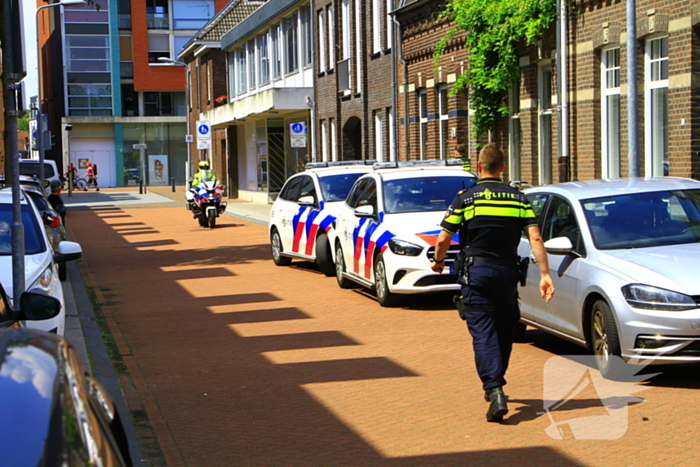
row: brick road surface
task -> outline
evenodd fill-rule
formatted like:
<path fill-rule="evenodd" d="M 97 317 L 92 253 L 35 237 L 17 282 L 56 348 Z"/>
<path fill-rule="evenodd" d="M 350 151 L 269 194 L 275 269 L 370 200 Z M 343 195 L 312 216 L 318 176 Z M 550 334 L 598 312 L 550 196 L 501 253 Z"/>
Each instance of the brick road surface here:
<path fill-rule="evenodd" d="M 545 364 L 557 355 L 587 355 L 584 350 L 534 330 L 527 331 L 526 342 L 515 345 L 507 386 L 510 412 L 502 424 L 486 423 L 482 390 L 474 371 L 470 337 L 446 296 L 412 297 L 402 309 L 382 309 L 371 295 L 358 290 L 343 290 L 307 263 L 295 262 L 289 267 L 276 267 L 270 259 L 267 227 L 222 215 L 216 229 L 200 228 L 181 204 L 71 209 L 67 226 L 84 251 L 80 267 L 86 286 L 93 287 L 129 373 L 123 381 L 127 403 L 135 416 L 145 411 L 163 455 L 148 458 L 149 465 L 188 466 L 451 466 L 505 465 L 656 466 L 698 465 L 698 409 L 700 402 L 698 367 L 663 367 L 663 374 L 635 387 L 639 400 L 627 400 L 628 388 L 602 396 L 596 384 L 581 384 L 570 400 L 549 414 L 543 409 L 556 401 L 543 401 Z M 552 438 L 553 421 L 558 422 L 562 439 Z M 144 445 L 148 443 L 148 430 L 141 430 Z"/>

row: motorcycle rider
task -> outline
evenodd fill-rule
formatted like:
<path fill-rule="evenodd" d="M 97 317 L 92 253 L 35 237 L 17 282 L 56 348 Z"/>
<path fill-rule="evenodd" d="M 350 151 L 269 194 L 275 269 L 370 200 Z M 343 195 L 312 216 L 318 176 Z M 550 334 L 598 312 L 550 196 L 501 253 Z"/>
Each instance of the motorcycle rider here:
<path fill-rule="evenodd" d="M 217 182 L 217 178 L 210 170 L 210 165 L 208 161 L 205 160 L 198 163 L 199 170 L 194 176 L 192 181 L 191 186 L 196 186 L 205 181 L 212 181 Z"/>

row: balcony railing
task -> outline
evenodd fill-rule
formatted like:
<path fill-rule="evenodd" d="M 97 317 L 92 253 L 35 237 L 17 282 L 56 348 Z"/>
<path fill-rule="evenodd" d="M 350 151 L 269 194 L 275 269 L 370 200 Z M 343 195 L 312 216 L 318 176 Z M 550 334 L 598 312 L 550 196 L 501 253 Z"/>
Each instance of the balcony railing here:
<path fill-rule="evenodd" d="M 154 16 L 149 15 L 147 18 L 147 29 L 169 29 L 169 17 L 160 15 Z"/>

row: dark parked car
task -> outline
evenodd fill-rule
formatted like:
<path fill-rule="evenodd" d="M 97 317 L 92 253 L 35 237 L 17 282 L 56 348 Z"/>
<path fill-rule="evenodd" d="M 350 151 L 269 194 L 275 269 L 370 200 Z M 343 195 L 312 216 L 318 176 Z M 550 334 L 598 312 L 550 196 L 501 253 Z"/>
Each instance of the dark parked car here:
<path fill-rule="evenodd" d="M 44 294 L 26 293 L 20 298 L 20 311 L 11 309 L 4 291 L 0 285 L 0 328 L 8 328 L 0 330 L 0 435 L 4 445 L 0 452 L 0 466 L 132 466 L 126 437 L 118 414 L 110 398 L 101 385 L 84 369 L 75 350 L 67 340 L 54 334 L 18 327 L 19 321 L 49 319 L 60 312 L 60 301 Z"/>

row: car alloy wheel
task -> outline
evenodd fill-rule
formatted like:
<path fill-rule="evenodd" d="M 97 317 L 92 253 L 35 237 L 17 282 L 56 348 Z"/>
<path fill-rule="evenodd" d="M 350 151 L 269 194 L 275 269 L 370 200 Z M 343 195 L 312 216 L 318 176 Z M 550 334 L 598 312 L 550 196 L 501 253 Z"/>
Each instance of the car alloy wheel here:
<path fill-rule="evenodd" d="M 282 242 L 279 233 L 277 229 L 273 229 L 271 237 L 271 250 L 273 261 L 277 266 L 282 266 L 287 265 L 291 263 L 291 259 L 282 255 L 283 248 L 282 247 Z"/>
<path fill-rule="evenodd" d="M 335 269 L 337 282 L 340 288 L 347 289 L 353 288 L 354 282 L 343 276 L 343 274 L 346 270 L 345 265 L 342 248 L 338 242 L 336 248 Z"/>
<path fill-rule="evenodd" d="M 621 349 L 617 329 L 612 311 L 609 305 L 604 300 L 598 300 L 593 304 L 591 316 L 591 342 L 597 366 L 603 377 L 607 379 L 617 380 L 623 378 L 625 374 L 625 364 L 621 357 Z"/>
<path fill-rule="evenodd" d="M 396 305 L 399 300 L 399 296 L 389 291 L 387 277 L 386 268 L 382 254 L 376 257 L 374 272 L 375 278 L 375 291 L 379 304 L 384 307 L 391 307 Z"/>

